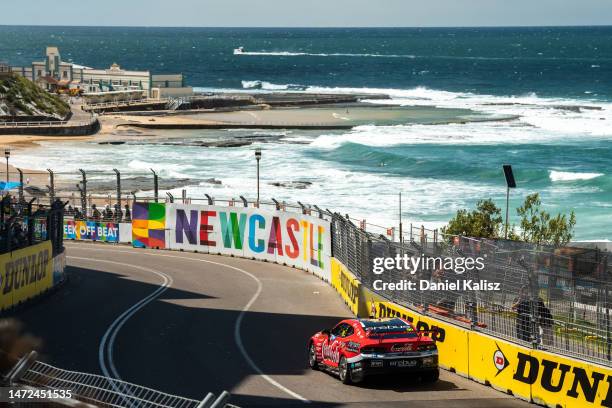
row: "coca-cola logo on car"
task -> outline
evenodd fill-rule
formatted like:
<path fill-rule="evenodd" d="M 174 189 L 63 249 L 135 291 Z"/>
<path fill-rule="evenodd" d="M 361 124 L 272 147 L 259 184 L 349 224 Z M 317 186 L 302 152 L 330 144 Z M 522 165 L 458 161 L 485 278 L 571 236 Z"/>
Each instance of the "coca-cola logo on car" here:
<path fill-rule="evenodd" d="M 411 344 L 396 344 L 391 347 L 391 351 L 396 352 L 401 352 L 412 351 L 413 348 Z"/>

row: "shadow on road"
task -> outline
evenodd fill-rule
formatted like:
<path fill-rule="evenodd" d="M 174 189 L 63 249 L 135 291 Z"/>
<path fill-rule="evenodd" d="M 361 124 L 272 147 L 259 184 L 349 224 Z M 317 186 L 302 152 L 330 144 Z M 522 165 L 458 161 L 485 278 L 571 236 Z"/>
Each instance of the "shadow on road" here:
<path fill-rule="evenodd" d="M 218 395 L 222 390 L 231 390 L 256 376 L 255 371 L 246 361 L 236 343 L 235 327 L 240 311 L 224 308 L 225 300 L 203 293 L 170 288 L 138 313 L 132 316 L 118 334 L 114 348 L 114 361 L 122 379 L 173 394 L 201 400 L 209 391 Z M 19 312 L 17 317 L 24 323 L 27 331 L 44 341 L 42 352 L 45 360 L 62 368 L 99 374 L 98 351 L 100 340 L 113 321 L 128 308 L 157 289 L 157 285 L 139 281 L 120 274 L 92 269 L 69 267 L 69 280 L 64 288 L 45 299 Z M 267 375 L 302 376 L 310 370 L 307 366 L 306 350 L 309 337 L 318 330 L 331 327 L 344 317 L 252 312 L 246 312 L 241 326 L 240 337 L 248 353 L 258 367 Z M 458 390 L 455 384 L 446 381 L 430 384 L 381 377 L 372 379 L 354 389 L 380 389 L 404 393 L 416 391 L 437 391 Z M 289 399 L 265 397 L 253 395 L 236 395 L 232 401 L 241 406 L 297 406 L 305 404 Z M 277 394 L 278 390 L 264 383 L 261 394 Z M 324 379 L 319 378 L 322 388 L 338 381 L 330 376 Z M 187 306 L 176 303 L 176 299 L 194 299 Z M 315 403 L 308 406 L 334 407 L 340 404 Z"/>

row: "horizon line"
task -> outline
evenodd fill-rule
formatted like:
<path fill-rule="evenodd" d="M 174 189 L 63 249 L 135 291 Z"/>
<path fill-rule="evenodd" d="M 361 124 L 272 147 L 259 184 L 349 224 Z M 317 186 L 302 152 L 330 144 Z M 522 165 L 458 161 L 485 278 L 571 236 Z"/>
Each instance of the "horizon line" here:
<path fill-rule="evenodd" d="M 438 26 L 434 25 L 412 26 L 279 26 L 274 25 L 272 26 L 189 26 L 157 25 L 135 25 L 131 26 L 123 25 L 64 25 L 34 24 L 0 24 L 0 27 L 32 27 L 65 28 L 170 28 L 183 29 L 198 28 L 221 29 L 418 29 L 422 28 L 443 29 L 484 28 L 569 28 L 612 27 L 612 24 L 581 24 L 559 25 L 550 24 L 538 25 L 475 25 L 453 26 Z"/>

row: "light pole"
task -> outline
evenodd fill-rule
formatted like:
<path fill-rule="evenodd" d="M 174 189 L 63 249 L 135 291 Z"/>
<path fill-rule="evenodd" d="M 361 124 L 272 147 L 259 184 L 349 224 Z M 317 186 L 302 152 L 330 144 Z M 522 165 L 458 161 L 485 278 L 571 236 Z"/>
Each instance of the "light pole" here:
<path fill-rule="evenodd" d="M 509 238 L 508 237 L 509 217 L 509 198 L 510 188 L 516 188 L 516 184 L 511 165 L 503 165 L 503 169 L 507 185 L 506 215 L 505 226 L 505 239 Z"/>
<path fill-rule="evenodd" d="M 10 150 L 9 148 L 5 148 L 6 167 L 6 181 L 8 184 L 9 180 L 9 166 Z"/>
<path fill-rule="evenodd" d="M 257 206 L 259 209 L 260 195 L 260 162 L 262 154 L 262 152 L 260 148 L 256 148 L 255 152 L 255 156 L 257 163 Z"/>

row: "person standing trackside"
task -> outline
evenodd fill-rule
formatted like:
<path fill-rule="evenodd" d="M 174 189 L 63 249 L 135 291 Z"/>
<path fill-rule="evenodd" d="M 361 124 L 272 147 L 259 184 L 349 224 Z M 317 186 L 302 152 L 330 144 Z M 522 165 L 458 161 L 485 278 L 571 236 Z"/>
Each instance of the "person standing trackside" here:
<path fill-rule="evenodd" d="M 554 320 L 552 315 L 550 311 L 546 306 L 542 298 L 538 297 L 537 312 L 538 322 L 540 330 L 541 344 L 545 346 L 550 346 L 554 345 L 554 341 L 553 330 Z"/>
<path fill-rule="evenodd" d="M 92 219 L 96 221 L 99 221 L 101 217 L 101 213 L 100 212 L 97 208 L 95 204 L 93 204 L 92 207 Z"/>
<path fill-rule="evenodd" d="M 512 307 L 512 309 L 516 311 L 517 315 L 516 322 L 516 334 L 518 339 L 528 342 L 531 342 L 531 307 L 529 297 L 528 299 L 527 286 L 521 288 L 519 295 Z"/>

